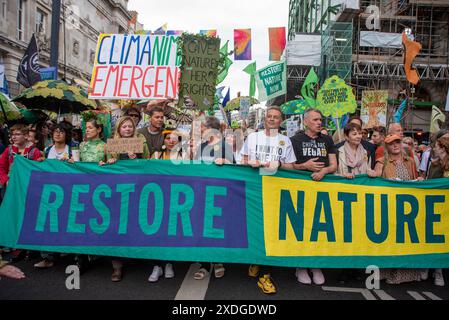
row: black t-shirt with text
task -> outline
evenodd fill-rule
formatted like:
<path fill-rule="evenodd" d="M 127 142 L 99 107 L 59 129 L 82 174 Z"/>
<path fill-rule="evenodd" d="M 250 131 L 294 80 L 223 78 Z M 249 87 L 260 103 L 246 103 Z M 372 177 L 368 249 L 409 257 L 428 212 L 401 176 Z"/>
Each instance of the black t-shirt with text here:
<path fill-rule="evenodd" d="M 313 139 L 303 132 L 297 132 L 291 139 L 296 158 L 297 159 L 296 163 L 299 164 L 304 163 L 311 159 L 315 158 L 319 158 L 318 161 L 320 162 L 324 162 L 326 167 L 329 166 L 329 154 L 336 154 L 335 146 L 331 137 L 326 135 L 319 134 L 316 138 Z"/>

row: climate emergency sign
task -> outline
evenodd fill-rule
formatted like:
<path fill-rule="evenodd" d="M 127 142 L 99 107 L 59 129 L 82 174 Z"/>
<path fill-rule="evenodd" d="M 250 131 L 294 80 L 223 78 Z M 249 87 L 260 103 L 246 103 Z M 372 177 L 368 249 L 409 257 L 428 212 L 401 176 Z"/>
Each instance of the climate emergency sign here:
<path fill-rule="evenodd" d="M 177 56 L 177 36 L 109 34 L 101 34 L 98 41 L 95 62 L 92 75 L 89 99 L 154 99 L 177 98 L 180 74 L 179 63 Z"/>

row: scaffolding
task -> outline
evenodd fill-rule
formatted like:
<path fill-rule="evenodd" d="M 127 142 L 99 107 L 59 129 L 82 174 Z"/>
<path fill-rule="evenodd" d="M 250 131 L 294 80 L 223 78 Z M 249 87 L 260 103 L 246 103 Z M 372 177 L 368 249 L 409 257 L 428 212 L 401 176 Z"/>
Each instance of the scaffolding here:
<path fill-rule="evenodd" d="M 353 87 L 358 101 L 360 102 L 363 90 L 388 90 L 390 101 L 395 101 L 389 107 L 394 112 L 398 102 L 404 97 L 404 91 L 411 101 L 404 117 L 403 125 L 410 131 L 417 129 L 414 113 L 419 114 L 418 110 L 426 110 L 429 114 L 431 105 L 444 106 L 449 85 L 449 0 L 358 0 L 359 10 L 348 10 L 347 4 L 355 0 L 290 0 L 289 39 L 293 39 L 296 34 L 318 32 L 322 37 L 322 60 L 320 78 L 336 74 L 343 78 Z M 403 62 L 402 34 L 406 29 L 410 30 L 414 40 L 422 44 L 422 49 L 414 61 L 414 67 L 420 75 L 420 82 L 415 86 L 410 85 L 406 78 Z M 310 67 L 311 66 L 289 66 L 289 87 L 300 87 Z M 373 28 L 373 7 L 379 10 L 379 28 Z M 366 40 L 370 37 L 376 41 L 371 43 Z M 392 39 L 392 45 L 387 39 Z"/>
<path fill-rule="evenodd" d="M 431 104 L 443 105 L 445 100 L 449 81 L 449 62 L 448 49 L 449 27 L 449 1 L 431 0 L 360 0 L 360 7 L 361 12 L 354 20 L 355 31 L 353 41 L 353 86 L 356 90 L 356 96 L 359 101 L 364 90 L 383 89 L 389 90 L 390 99 L 397 101 L 405 97 L 409 97 L 408 107 L 401 121 L 405 129 L 412 132 L 422 128 L 424 124 L 428 120 L 422 108 L 417 106 L 421 104 L 430 115 Z M 416 87 L 407 82 L 403 62 L 403 49 L 402 44 L 396 47 L 387 45 L 367 46 L 361 41 L 363 33 L 379 32 L 383 34 L 400 36 L 407 29 L 411 30 L 412 37 L 422 45 L 422 49 L 414 61 L 414 65 L 420 77 L 420 81 Z M 380 9 L 380 17 L 379 29 L 372 31 L 371 14 L 367 8 L 374 5 Z M 396 103 L 390 106 L 390 114 L 394 113 Z"/>
<path fill-rule="evenodd" d="M 347 82 L 351 82 L 352 56 L 353 23 L 349 22 L 331 22 L 322 34 L 322 60 L 321 67 L 322 81 L 331 76 L 336 75 Z"/>
<path fill-rule="evenodd" d="M 341 4 L 332 5 L 333 0 L 291 0 L 289 6 L 289 24 L 288 37 L 291 41 L 295 36 L 295 34 L 302 33 L 322 33 L 327 27 L 332 20 L 332 19 L 339 11 L 341 7 Z"/>

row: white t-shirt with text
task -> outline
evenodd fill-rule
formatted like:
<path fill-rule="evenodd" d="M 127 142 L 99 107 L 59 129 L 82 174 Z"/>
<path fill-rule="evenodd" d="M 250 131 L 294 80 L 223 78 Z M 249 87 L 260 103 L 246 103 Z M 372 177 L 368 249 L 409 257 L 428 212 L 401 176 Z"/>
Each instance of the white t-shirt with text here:
<path fill-rule="evenodd" d="M 267 136 L 264 131 L 260 131 L 251 133 L 246 140 L 241 151 L 241 156 L 248 156 L 248 160 L 256 161 L 257 160 L 264 164 L 271 162 L 276 162 L 280 161 L 283 163 L 295 163 L 296 159 L 290 139 L 284 135 L 278 134 L 275 136 Z"/>

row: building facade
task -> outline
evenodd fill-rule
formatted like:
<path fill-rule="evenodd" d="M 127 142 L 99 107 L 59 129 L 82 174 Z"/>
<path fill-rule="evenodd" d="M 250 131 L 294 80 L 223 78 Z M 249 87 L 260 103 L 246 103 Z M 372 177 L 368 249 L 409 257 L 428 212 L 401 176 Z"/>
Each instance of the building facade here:
<path fill-rule="evenodd" d="M 313 65 L 321 79 L 336 74 L 345 79 L 353 87 L 359 104 L 364 90 L 389 90 L 389 112 L 390 120 L 405 93 L 409 98 L 409 105 L 402 120 L 405 130 L 413 133 L 429 131 L 432 104 L 444 109 L 449 85 L 449 1 L 443 0 L 291 0 L 289 22 L 289 46 L 294 49 L 295 40 L 315 35 L 321 43 L 318 54 L 318 63 Z M 413 62 L 420 76 L 420 81 L 416 86 L 412 86 L 407 82 L 403 63 L 403 49 L 401 37 L 403 31 L 411 33 L 413 38 L 422 45 L 422 50 Z M 288 98 L 292 98 L 302 84 L 312 64 L 301 64 L 305 59 L 295 57 L 288 69 L 290 94 Z"/>
<path fill-rule="evenodd" d="M 76 83 L 84 87 L 88 87 L 95 58 L 95 52 L 99 33 L 133 33 L 143 26 L 137 22 L 137 12 L 128 11 L 128 0 L 61 0 L 58 78 L 63 78 L 72 83 Z M 52 11 L 52 0 L 0 0 L 0 64 L 5 65 L 5 74 L 8 82 L 11 95 L 16 95 L 23 89 L 16 80 L 18 65 L 34 32 L 38 43 L 40 64 L 42 68 L 48 67 L 50 60 L 51 27 Z"/>

